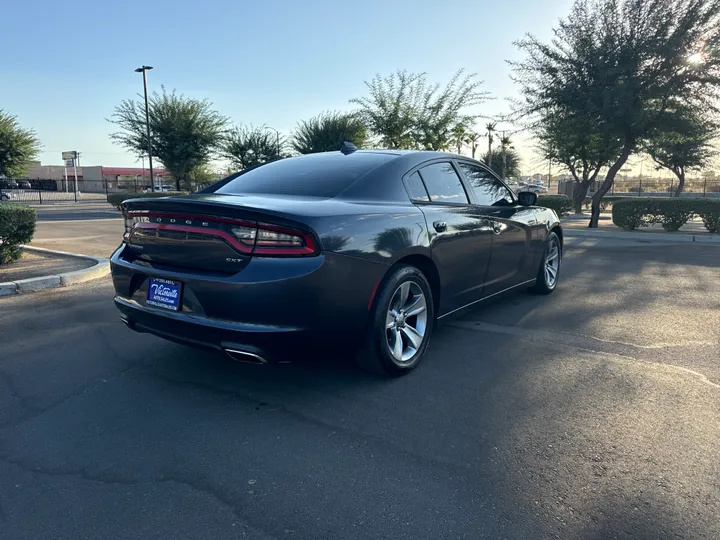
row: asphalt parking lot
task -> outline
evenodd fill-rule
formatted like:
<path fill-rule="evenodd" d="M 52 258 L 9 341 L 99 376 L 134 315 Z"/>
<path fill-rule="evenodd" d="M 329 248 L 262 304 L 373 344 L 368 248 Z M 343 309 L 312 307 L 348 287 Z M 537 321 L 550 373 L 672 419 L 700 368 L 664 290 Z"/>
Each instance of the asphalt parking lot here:
<path fill-rule="evenodd" d="M 720 247 L 597 240 L 569 240 L 560 287 L 550 298 L 518 294 L 479 308 L 439 329 L 423 366 L 406 378 L 391 380 L 360 373 L 345 358 L 301 359 L 279 366 L 247 365 L 129 331 L 120 323 L 112 303 L 110 280 L 0 300 L 0 537 L 12 539 L 249 538 L 535 539 L 540 538 L 627 539 L 720 538 Z"/>

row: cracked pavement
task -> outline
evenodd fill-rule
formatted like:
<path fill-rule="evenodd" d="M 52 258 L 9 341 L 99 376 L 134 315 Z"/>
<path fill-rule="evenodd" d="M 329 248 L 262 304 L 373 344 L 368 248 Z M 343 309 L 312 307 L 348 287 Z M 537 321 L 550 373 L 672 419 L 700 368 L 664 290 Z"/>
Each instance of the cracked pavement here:
<path fill-rule="evenodd" d="M 509 539 L 546 538 L 720 538 L 720 247 L 569 239 L 560 289 L 548 298 L 518 293 L 473 311 L 441 327 L 434 335 L 429 357 L 414 374 L 394 381 L 361 373 L 342 357 L 308 359 L 279 367 L 236 364 L 219 354 L 197 351 L 126 329 L 116 316 L 109 280 L 0 300 L 0 539 L 275 538 Z"/>

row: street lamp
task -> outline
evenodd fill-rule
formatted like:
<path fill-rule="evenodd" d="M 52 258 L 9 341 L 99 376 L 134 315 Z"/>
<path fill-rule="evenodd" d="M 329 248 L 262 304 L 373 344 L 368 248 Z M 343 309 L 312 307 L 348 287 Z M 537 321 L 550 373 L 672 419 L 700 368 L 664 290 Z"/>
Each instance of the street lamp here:
<path fill-rule="evenodd" d="M 146 71 L 153 69 L 153 67 L 151 66 L 144 65 L 139 68 L 135 69 L 135 72 L 142 73 L 143 77 L 144 93 L 146 120 L 147 143 L 148 147 L 149 168 L 151 187 L 152 192 L 155 192 L 155 187 L 153 175 L 152 156 L 152 152 L 150 132 L 148 97 L 147 90 Z"/>
<path fill-rule="evenodd" d="M 278 130 L 274 128 L 269 126 L 265 126 L 267 130 L 268 129 L 272 131 L 275 131 L 276 135 L 276 142 L 278 157 L 280 156 L 280 134 Z"/>

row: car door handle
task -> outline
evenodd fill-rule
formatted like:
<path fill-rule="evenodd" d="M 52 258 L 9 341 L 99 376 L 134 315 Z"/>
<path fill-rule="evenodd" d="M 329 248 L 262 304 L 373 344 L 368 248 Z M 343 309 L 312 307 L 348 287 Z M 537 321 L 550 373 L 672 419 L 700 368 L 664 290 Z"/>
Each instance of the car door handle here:
<path fill-rule="evenodd" d="M 443 221 L 437 221 L 433 223 L 434 228 L 438 233 L 447 231 L 447 223 Z"/>

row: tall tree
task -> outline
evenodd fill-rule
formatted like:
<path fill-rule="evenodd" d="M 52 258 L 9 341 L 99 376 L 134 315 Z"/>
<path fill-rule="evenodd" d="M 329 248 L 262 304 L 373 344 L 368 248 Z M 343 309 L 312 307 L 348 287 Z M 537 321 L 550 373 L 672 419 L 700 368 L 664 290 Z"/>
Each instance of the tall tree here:
<path fill-rule="evenodd" d="M 497 122 L 489 122 L 486 126 L 487 135 L 488 139 L 488 150 L 486 154 L 487 158 L 489 159 L 488 166 L 492 166 L 492 157 L 493 159 L 492 146 L 494 139 L 493 134 L 496 132 Z"/>
<path fill-rule="evenodd" d="M 40 151 L 41 145 L 34 131 L 30 129 L 22 128 L 17 121 L 16 117 L 0 109 L 0 174 L 9 177 L 20 177 L 26 174 Z"/>
<path fill-rule="evenodd" d="M 358 105 L 360 116 L 371 131 L 380 138 L 380 144 L 384 147 L 394 149 L 408 149 L 416 147 L 416 142 L 413 135 L 422 106 L 422 96 L 425 83 L 426 75 L 411 73 L 405 70 L 399 70 L 386 77 L 376 76 L 370 81 L 365 82 L 370 95 L 365 97 L 351 99 L 350 102 Z"/>
<path fill-rule="evenodd" d="M 602 129 L 602 124 L 598 118 L 593 120 L 576 114 L 549 114 L 543 115 L 540 122 L 533 129 L 539 141 L 539 151 L 543 158 L 563 167 L 569 171 L 574 180 L 573 197 L 576 214 L 581 212 L 589 187 L 595 182 L 601 170 L 616 160 L 620 153 L 622 145 L 621 139 L 612 133 Z"/>
<path fill-rule="evenodd" d="M 717 113 L 720 82 L 720 0 L 576 0 L 569 17 L 560 21 L 549 44 L 529 35 L 517 45 L 527 54 L 524 60 L 512 63 L 514 78 L 521 85 L 524 97 L 517 111 L 527 117 L 551 111 L 595 119 L 622 142 L 620 153 L 610 165 L 602 184 L 593 197 L 590 227 L 597 227 L 602 197 L 609 191 L 617 174 L 631 155 L 660 124 L 674 100 L 682 100 L 702 108 L 710 115 Z"/>
<path fill-rule="evenodd" d="M 501 170 L 502 170 L 501 177 L 504 180 L 506 176 L 507 162 L 507 157 L 508 151 L 513 148 L 511 138 L 503 134 L 503 136 L 500 141 L 500 145 L 502 165 Z"/>
<path fill-rule="evenodd" d="M 471 155 L 474 160 L 476 153 L 478 147 L 479 141 L 482 135 L 474 131 L 469 131 L 466 136 L 465 140 L 465 144 L 469 145 L 471 149 Z"/>
<path fill-rule="evenodd" d="M 706 167 L 717 153 L 711 143 L 718 133 L 718 125 L 705 117 L 700 111 L 696 111 L 680 104 L 676 109 L 669 114 L 666 124 L 652 132 L 642 148 L 655 162 L 660 167 L 666 168 L 674 173 L 678 179 L 678 185 L 674 193 L 674 197 L 679 197 L 684 188 L 686 173 Z"/>
<path fill-rule="evenodd" d="M 222 147 L 221 155 L 230 161 L 236 169 L 241 170 L 271 161 L 285 157 L 285 150 L 286 142 L 284 138 L 264 127 L 238 127 L 232 130 L 227 136 Z"/>
<path fill-rule="evenodd" d="M 161 93 L 154 92 L 149 100 L 149 115 L 152 155 L 160 161 L 175 179 L 176 189 L 180 189 L 181 182 L 188 182 L 192 171 L 199 167 L 208 163 L 218 150 L 226 131 L 227 119 L 212 108 L 212 104 L 206 100 L 199 100 L 178 95 L 175 91 L 168 93 L 163 86 Z M 111 134 L 111 139 L 136 155 L 147 154 L 147 143 L 145 111 L 142 96 L 137 100 L 123 100 L 109 121 L 119 127 L 121 131 Z"/>
<path fill-rule="evenodd" d="M 460 123 L 456 125 L 453 129 L 451 142 L 455 147 L 457 154 L 461 154 L 462 148 L 466 143 L 466 140 L 468 136 L 468 130 L 465 124 Z"/>
<path fill-rule="evenodd" d="M 300 154 L 305 154 L 339 150 L 343 142 L 351 142 L 358 148 L 364 148 L 368 139 L 366 126 L 354 115 L 336 112 L 326 112 L 310 119 L 300 122 L 292 136 L 291 143 L 293 149 Z"/>
<path fill-rule="evenodd" d="M 480 90 L 482 83 L 476 79 L 476 74 L 465 75 L 460 69 L 444 87 L 439 84 L 428 84 L 426 74 L 416 74 L 400 70 L 386 77 L 377 76 L 366 84 L 369 91 L 369 96 L 349 100 L 359 106 L 358 113 L 371 132 L 379 137 L 381 145 L 390 148 L 445 150 L 451 147 L 454 131 L 459 124 L 468 125 L 477 116 L 469 113 L 468 109 L 485 101 L 488 94 Z"/>
<path fill-rule="evenodd" d="M 492 152 L 492 156 L 489 156 L 487 152 L 481 158 L 484 163 L 489 167 L 499 176 L 503 177 L 503 164 L 505 162 L 504 171 L 504 177 L 511 178 L 516 178 L 521 176 L 521 162 L 520 155 L 514 147 L 510 146 L 505 149 L 505 161 L 503 162 L 503 152 L 502 148 L 495 148 Z"/>

